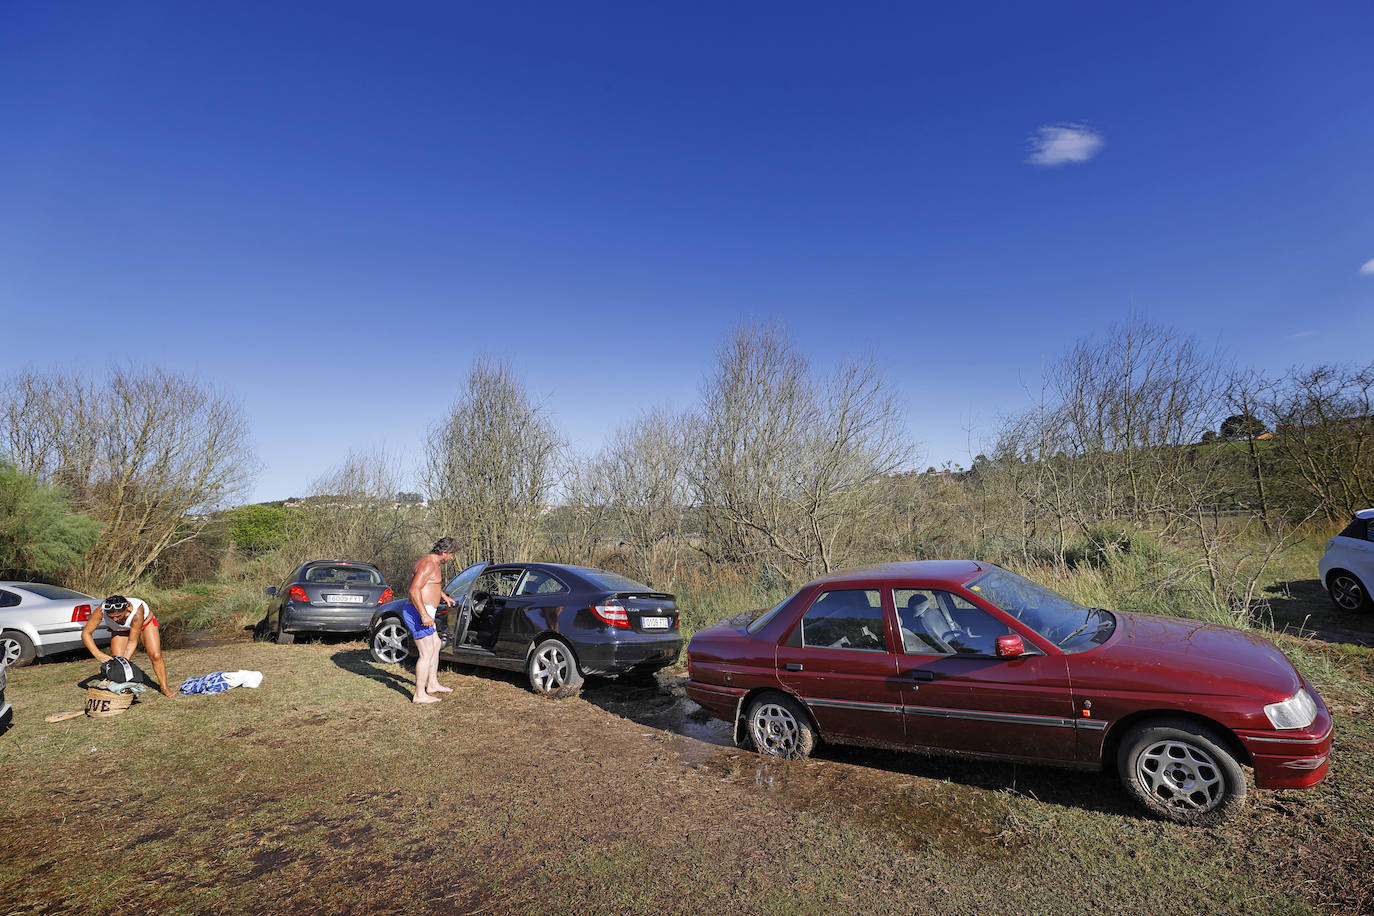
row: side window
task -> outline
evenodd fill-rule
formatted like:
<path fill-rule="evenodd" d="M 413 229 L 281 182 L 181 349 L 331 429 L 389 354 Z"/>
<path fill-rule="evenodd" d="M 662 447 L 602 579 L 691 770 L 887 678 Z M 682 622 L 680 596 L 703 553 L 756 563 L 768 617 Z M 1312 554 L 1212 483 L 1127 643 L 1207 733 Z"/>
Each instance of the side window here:
<path fill-rule="evenodd" d="M 0 607 L 11 607 L 19 605 L 21 601 L 19 594 L 4 590 L 0 590 Z"/>
<path fill-rule="evenodd" d="M 489 570 L 483 573 L 476 583 L 474 591 L 485 591 L 496 597 L 510 597 L 513 593 L 523 571 L 521 568 L 507 569 Z"/>
<path fill-rule="evenodd" d="M 801 622 L 801 643 L 803 647 L 886 652 L 883 617 L 879 590 L 836 590 L 822 593 L 807 611 Z"/>
<path fill-rule="evenodd" d="M 996 655 L 996 637 L 1014 632 L 1008 626 L 959 596 L 944 591 L 919 589 L 894 589 L 894 599 L 905 653 L 925 655 Z"/>
<path fill-rule="evenodd" d="M 568 590 L 558 579 L 546 573 L 534 570 L 528 570 L 515 592 L 516 596 L 543 595 L 557 594 Z"/>

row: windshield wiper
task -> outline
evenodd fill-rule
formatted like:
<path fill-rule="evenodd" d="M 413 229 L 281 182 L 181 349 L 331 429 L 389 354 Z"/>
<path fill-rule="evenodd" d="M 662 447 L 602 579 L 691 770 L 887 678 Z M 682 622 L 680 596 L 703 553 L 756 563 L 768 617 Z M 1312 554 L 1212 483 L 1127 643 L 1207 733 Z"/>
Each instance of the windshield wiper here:
<path fill-rule="evenodd" d="M 1076 636 L 1088 629 L 1094 619 L 1101 613 L 1105 613 L 1104 609 L 1098 608 L 1091 608 L 1088 617 L 1083 624 L 1074 630 L 1055 644 L 1060 647 Z"/>

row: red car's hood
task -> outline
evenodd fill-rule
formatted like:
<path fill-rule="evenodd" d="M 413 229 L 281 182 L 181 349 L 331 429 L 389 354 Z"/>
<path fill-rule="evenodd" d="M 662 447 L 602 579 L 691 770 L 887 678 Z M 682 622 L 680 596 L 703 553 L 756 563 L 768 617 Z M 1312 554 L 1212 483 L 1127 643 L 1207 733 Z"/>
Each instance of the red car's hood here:
<path fill-rule="evenodd" d="M 1075 688 L 1149 686 L 1166 692 L 1258 697 L 1270 702 L 1285 699 L 1300 690 L 1302 682 L 1292 663 L 1268 640 L 1236 629 L 1192 620 L 1143 614 L 1116 613 L 1117 631 L 1107 643 L 1097 649 L 1068 657 Z"/>

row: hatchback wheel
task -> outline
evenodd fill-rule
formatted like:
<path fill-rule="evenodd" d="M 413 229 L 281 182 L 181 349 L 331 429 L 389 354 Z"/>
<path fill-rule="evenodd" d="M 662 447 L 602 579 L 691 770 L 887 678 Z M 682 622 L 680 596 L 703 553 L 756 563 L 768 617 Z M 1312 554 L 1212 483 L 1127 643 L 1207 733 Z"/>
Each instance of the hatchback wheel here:
<path fill-rule="evenodd" d="M 801 759 L 807 757 L 815 747 L 816 733 L 805 711 L 791 698 L 775 693 L 767 693 L 752 701 L 746 714 L 746 723 L 749 736 L 758 751 L 773 756 Z"/>
<path fill-rule="evenodd" d="M 0 663 L 7 667 L 23 667 L 31 663 L 36 657 L 36 651 L 33 643 L 24 633 L 12 630 L 0 633 Z"/>
<path fill-rule="evenodd" d="M 406 660 L 411 654 L 409 642 L 409 631 L 398 618 L 385 618 L 373 632 L 369 643 L 372 658 L 381 664 L 397 664 Z"/>
<path fill-rule="evenodd" d="M 1208 825 L 1219 822 L 1244 804 L 1247 787 L 1243 772 L 1223 740 L 1212 731 L 1186 720 L 1166 718 L 1138 727 L 1124 738 L 1118 760 L 1119 776 L 1129 792 L 1149 810 L 1178 823 Z"/>
<path fill-rule="evenodd" d="M 1338 569 L 1331 572 L 1328 577 L 1328 590 L 1332 601 L 1337 607 L 1347 611 L 1370 611 L 1371 603 L 1369 592 L 1357 576 L 1347 571 Z"/>
<path fill-rule="evenodd" d="M 539 643 L 529 657 L 526 668 L 531 688 L 537 693 L 552 697 L 566 697 L 575 695 L 580 689 L 584 680 L 571 649 L 560 640 L 549 638 Z"/>

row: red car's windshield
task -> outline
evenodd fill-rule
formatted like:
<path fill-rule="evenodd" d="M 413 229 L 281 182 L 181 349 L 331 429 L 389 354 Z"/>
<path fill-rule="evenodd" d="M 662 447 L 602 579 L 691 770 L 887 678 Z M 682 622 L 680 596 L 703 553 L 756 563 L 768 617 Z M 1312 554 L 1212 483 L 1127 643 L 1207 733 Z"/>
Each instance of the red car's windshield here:
<path fill-rule="evenodd" d="M 994 567 L 967 584 L 968 589 L 1017 619 L 1067 652 L 1079 652 L 1104 643 L 1115 629 L 1115 618 L 1106 610 L 1086 608 L 1066 597 L 1004 569 Z"/>

